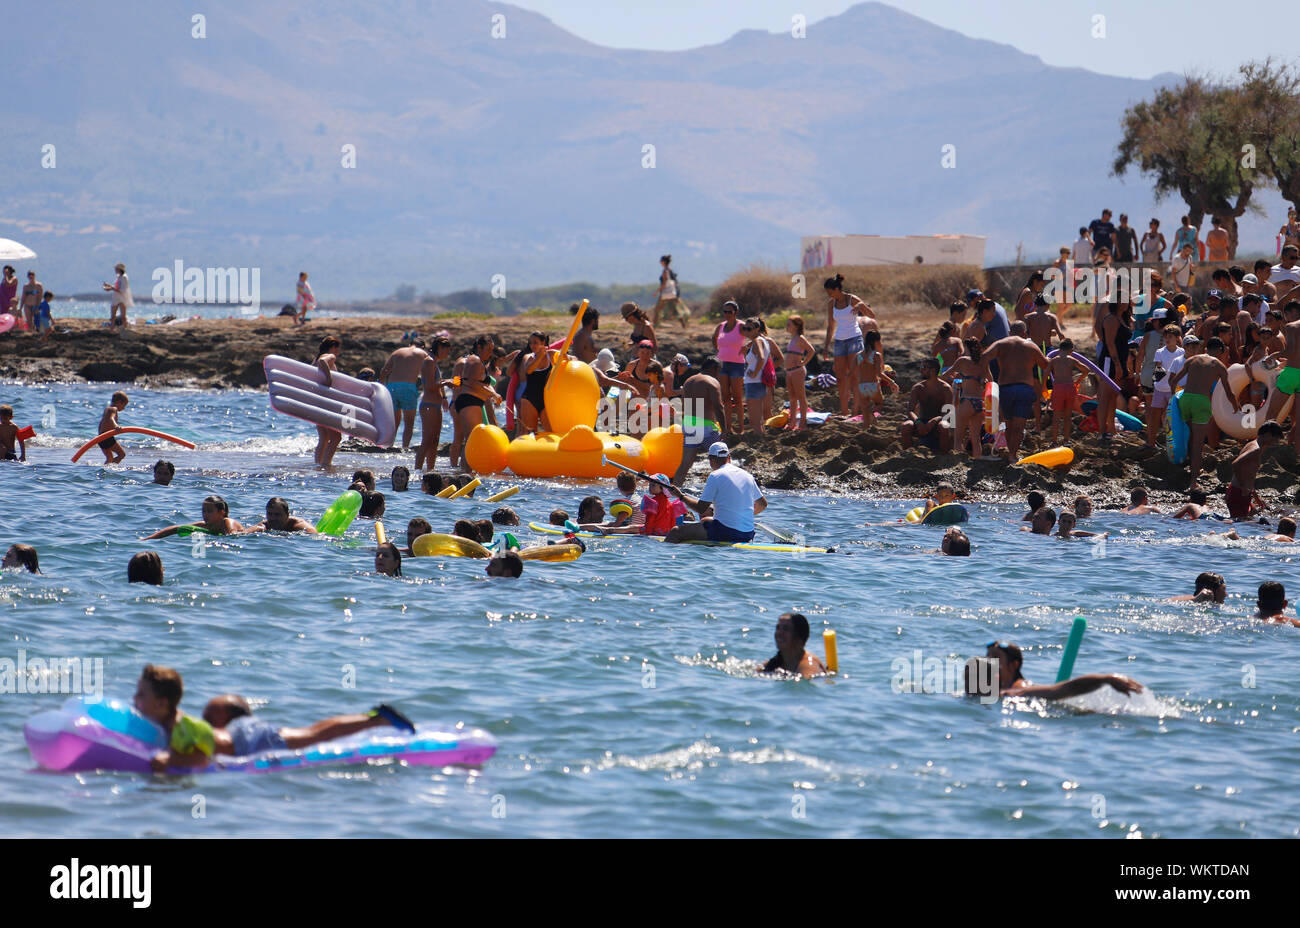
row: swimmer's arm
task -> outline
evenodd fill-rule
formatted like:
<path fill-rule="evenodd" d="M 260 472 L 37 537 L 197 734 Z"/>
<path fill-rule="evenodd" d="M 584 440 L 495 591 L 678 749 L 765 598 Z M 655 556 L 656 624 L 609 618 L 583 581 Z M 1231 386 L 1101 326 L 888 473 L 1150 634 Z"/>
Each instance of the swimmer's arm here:
<path fill-rule="evenodd" d="M 310 523 L 301 519 L 295 519 L 295 531 L 299 531 L 305 534 L 319 534 L 316 528 Z"/>
<path fill-rule="evenodd" d="M 160 538 L 169 537 L 176 534 L 181 528 L 190 527 L 199 528 L 205 525 L 201 522 L 197 522 L 180 525 L 174 525 L 157 531 L 150 535 L 144 537 L 142 540 L 152 540 Z"/>
<path fill-rule="evenodd" d="M 1125 695 L 1142 692 L 1143 688 L 1140 683 L 1119 675 L 1111 674 L 1089 674 L 1059 683 L 1048 685 L 1028 685 L 1011 691 L 1010 695 L 1029 696 L 1053 700 L 1065 699 L 1087 694 L 1107 685 Z"/>

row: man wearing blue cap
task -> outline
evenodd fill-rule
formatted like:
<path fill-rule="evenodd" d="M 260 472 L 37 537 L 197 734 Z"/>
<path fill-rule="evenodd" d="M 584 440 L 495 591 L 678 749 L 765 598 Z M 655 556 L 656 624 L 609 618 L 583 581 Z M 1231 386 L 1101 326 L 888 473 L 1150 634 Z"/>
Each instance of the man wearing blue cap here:
<path fill-rule="evenodd" d="M 718 440 L 709 447 L 708 458 L 711 471 L 699 498 L 690 497 L 674 484 L 669 488 L 684 504 L 702 515 L 700 522 L 677 525 L 666 535 L 665 542 L 676 543 L 685 541 L 750 542 L 755 534 L 755 517 L 766 509 L 767 503 L 751 474 L 731 463 L 728 445 Z M 713 516 L 705 516 L 711 505 Z"/>

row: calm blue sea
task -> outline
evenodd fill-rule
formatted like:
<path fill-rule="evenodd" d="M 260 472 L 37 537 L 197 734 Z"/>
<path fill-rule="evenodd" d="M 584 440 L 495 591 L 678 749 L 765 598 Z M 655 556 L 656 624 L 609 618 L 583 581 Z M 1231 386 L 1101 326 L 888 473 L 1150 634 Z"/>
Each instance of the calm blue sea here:
<path fill-rule="evenodd" d="M 1251 621 L 1257 584 L 1277 578 L 1300 592 L 1295 554 L 1246 527 L 1240 544 L 1208 536 L 1215 525 L 1101 513 L 1084 526 L 1112 532 L 1104 549 L 1019 533 L 1020 504 L 973 506 L 971 559 L 932 557 L 942 528 L 869 528 L 916 503 L 772 491 L 765 521 L 849 553 L 801 557 L 605 539 L 570 565 L 529 565 L 519 581 L 487 580 L 480 562 L 448 558 L 406 559 L 401 580 L 373 574 L 373 524 L 357 521 L 344 539 L 256 536 L 224 539 L 196 549 L 189 539 L 138 540 L 160 526 L 197 519 L 204 495 L 224 495 L 236 519 L 254 523 L 273 494 L 313 521 L 362 465 L 380 473 L 394 536 L 417 514 L 445 532 L 458 516 L 488 517 L 492 504 L 392 493 L 386 482 L 395 457 L 340 454 L 334 474 L 312 470 L 313 427 L 271 411 L 265 392 L 132 389 L 122 423 L 160 428 L 197 442 L 197 451 L 126 437 L 127 461 L 106 469 L 97 449 L 73 466 L 70 453 L 92 435 L 112 385 L 0 386 L 0 397 L 40 433 L 25 465 L 0 464 L 0 549 L 19 541 L 37 546 L 44 574 L 0 573 L 0 656 L 103 658 L 109 693 L 129 698 L 143 663 L 167 663 L 183 673 L 190 712 L 219 692 L 244 693 L 266 719 L 289 726 L 391 700 L 418 721 L 485 727 L 500 740 L 500 753 L 479 772 L 386 766 L 155 779 L 125 774 L 52 775 L 35 770 L 20 731 L 25 718 L 61 703 L 62 695 L 0 694 L 0 831 L 9 836 L 1044 836 L 1073 837 L 1296 836 L 1300 823 L 1291 795 L 1300 761 L 1300 630 Z M 1095 695 L 1075 706 L 985 705 L 950 694 L 906 692 L 914 675 L 932 683 L 995 637 L 1023 645 L 1030 679 L 1051 682 L 1075 615 L 1089 621 L 1075 672 L 1124 672 L 1149 687 L 1141 698 Z M 818 653 L 824 627 L 838 632 L 841 672 L 834 681 L 782 682 L 755 676 L 752 665 L 771 656 L 776 615 L 792 608 L 809 616 Z M 533 520 L 612 486 L 526 480 L 509 505 Z M 1206 568 L 1225 574 L 1231 598 L 1219 609 L 1166 603 Z M 151 547 L 162 553 L 167 581 L 161 589 L 125 583 L 129 556 Z M 151 465 L 162 456 L 178 466 L 171 487 L 151 485 Z M 490 491 L 517 482 L 491 478 Z"/>

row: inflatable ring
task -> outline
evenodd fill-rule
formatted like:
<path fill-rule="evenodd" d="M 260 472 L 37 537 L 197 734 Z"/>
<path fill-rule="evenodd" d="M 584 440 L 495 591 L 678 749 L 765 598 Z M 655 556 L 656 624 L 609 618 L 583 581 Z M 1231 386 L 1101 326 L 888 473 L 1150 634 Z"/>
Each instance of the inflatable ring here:
<path fill-rule="evenodd" d="M 1266 417 L 1267 406 L 1260 410 L 1243 403 L 1242 412 L 1234 412 L 1229 398 L 1217 383 L 1211 397 L 1213 420 L 1222 432 L 1241 441 L 1255 438 Z M 1269 369 L 1257 361 L 1249 373 L 1243 364 L 1233 364 L 1228 369 L 1229 386 L 1238 397 L 1251 379 L 1264 383 L 1271 398 L 1281 368 Z M 1277 416 L 1279 421 L 1285 420 L 1294 405 L 1294 396 L 1288 396 Z"/>

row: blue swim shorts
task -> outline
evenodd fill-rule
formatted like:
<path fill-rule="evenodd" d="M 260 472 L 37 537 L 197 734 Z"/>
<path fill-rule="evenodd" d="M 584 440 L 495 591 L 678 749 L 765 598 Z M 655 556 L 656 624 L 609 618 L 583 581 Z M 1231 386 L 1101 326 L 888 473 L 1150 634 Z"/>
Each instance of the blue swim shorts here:
<path fill-rule="evenodd" d="M 396 411 L 416 410 L 419 402 L 420 393 L 415 383 L 407 382 L 389 382 L 387 387 L 393 399 L 394 407 Z"/>
<path fill-rule="evenodd" d="M 235 756 L 243 757 L 264 752 L 287 749 L 287 745 L 276 727 L 251 716 L 242 716 L 229 724 L 226 729 L 232 740 L 232 748 Z"/>
<path fill-rule="evenodd" d="M 1033 418 L 1034 413 L 1034 404 L 1038 396 L 1037 392 L 1032 386 L 1024 384 L 1009 384 L 1000 387 L 999 404 L 1001 418 L 1006 419 L 1016 418 L 1025 419 Z"/>

